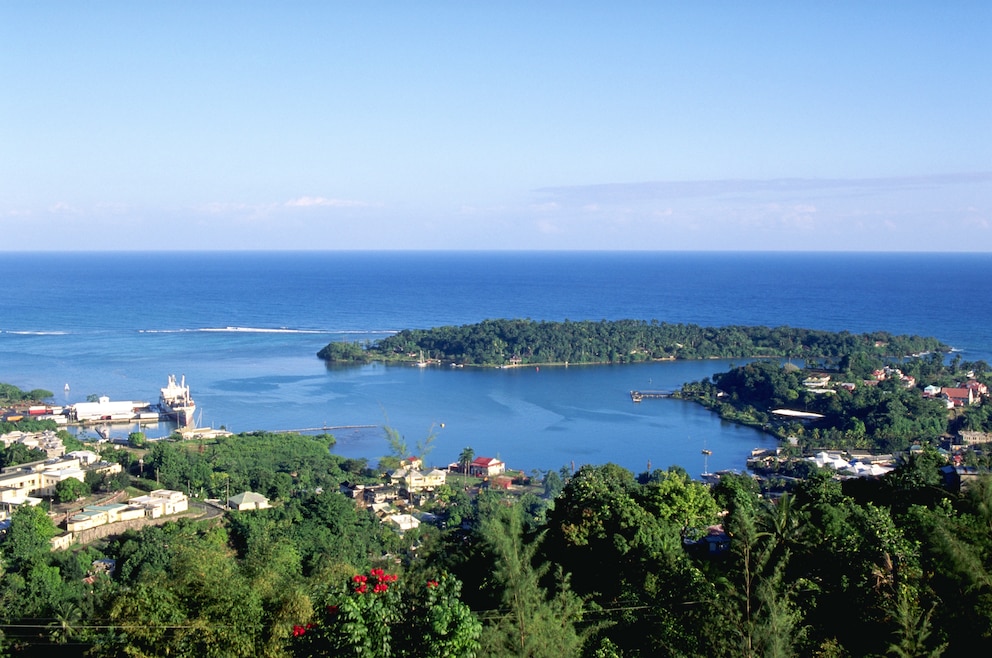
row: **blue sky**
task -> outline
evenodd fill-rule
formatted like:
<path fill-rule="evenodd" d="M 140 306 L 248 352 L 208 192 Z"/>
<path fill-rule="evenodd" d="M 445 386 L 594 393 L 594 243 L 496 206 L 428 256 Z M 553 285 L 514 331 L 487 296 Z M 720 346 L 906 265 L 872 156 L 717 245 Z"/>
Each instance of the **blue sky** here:
<path fill-rule="evenodd" d="M 0 250 L 104 249 L 547 249 L 992 251 L 992 3 L 986 2 L 338 2 L 0 2 Z"/>

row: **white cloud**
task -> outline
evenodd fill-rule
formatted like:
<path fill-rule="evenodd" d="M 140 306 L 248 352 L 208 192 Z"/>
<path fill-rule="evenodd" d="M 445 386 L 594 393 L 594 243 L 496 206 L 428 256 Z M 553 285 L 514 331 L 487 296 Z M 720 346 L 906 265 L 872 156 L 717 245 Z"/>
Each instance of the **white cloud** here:
<path fill-rule="evenodd" d="M 57 202 L 48 208 L 49 212 L 59 214 L 77 214 L 78 210 L 72 206 L 63 202 Z"/>
<path fill-rule="evenodd" d="M 320 197 L 303 196 L 286 202 L 284 205 L 288 207 L 300 208 L 321 207 L 343 207 L 347 208 L 354 207 L 365 207 L 371 204 L 361 201 Z"/>

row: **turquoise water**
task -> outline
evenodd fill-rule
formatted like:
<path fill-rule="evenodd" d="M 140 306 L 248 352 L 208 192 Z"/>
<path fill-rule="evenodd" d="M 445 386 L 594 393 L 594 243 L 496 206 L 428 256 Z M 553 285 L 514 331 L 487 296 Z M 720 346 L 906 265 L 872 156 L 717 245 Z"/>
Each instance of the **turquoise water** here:
<path fill-rule="evenodd" d="M 468 323 L 495 316 L 558 320 L 638 318 L 709 325 L 742 324 L 789 325 L 834 330 L 875 330 L 934 335 L 962 350 L 964 358 L 992 360 L 992 317 L 989 281 L 992 259 L 989 255 L 577 253 L 330 253 L 166 254 L 3 254 L 0 258 L 0 381 L 56 391 L 58 401 L 81 401 L 89 394 L 154 401 L 169 372 L 187 375 L 204 424 L 240 430 L 391 424 L 413 444 L 434 429 L 437 434 L 429 462 L 447 464 L 466 446 L 526 470 L 613 461 L 635 471 L 679 463 L 693 474 L 702 471 L 701 448 L 712 450 L 709 469 L 741 467 L 747 451 L 771 441 L 755 431 L 726 424 L 699 407 L 672 399 L 631 403 L 629 389 L 674 387 L 726 369 L 729 363 L 714 361 L 590 367 L 488 370 L 370 366 L 329 370 L 314 354 L 330 340 L 370 340 L 402 328 Z M 337 430 L 339 453 L 373 459 L 387 451 L 380 429 Z"/>

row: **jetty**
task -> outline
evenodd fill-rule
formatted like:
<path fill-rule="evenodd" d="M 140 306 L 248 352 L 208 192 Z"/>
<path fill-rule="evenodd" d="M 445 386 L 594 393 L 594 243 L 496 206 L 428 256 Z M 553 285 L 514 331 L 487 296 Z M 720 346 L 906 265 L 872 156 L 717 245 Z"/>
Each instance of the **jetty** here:
<path fill-rule="evenodd" d="M 342 425 L 314 427 L 292 429 L 274 430 L 273 433 L 284 434 L 299 434 L 309 432 L 318 432 L 334 430 L 374 429 L 379 425 L 363 424 L 358 425 Z"/>
<path fill-rule="evenodd" d="M 633 402 L 638 403 L 645 399 L 659 399 L 670 398 L 674 394 L 670 391 L 658 390 L 645 390 L 641 391 L 637 390 L 631 390 L 630 395 Z"/>

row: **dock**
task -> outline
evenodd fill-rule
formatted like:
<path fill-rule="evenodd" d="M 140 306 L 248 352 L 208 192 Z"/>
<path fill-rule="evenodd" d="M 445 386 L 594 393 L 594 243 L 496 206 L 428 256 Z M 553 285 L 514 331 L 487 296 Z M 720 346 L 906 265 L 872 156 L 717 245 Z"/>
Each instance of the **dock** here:
<path fill-rule="evenodd" d="M 293 429 L 271 430 L 272 433 L 283 434 L 297 434 L 311 432 L 323 432 L 333 430 L 373 429 L 379 427 L 378 425 L 367 425 L 342 425 L 314 427 Z"/>
<path fill-rule="evenodd" d="M 645 399 L 659 399 L 670 398 L 674 394 L 670 391 L 658 390 L 645 390 L 641 391 L 633 390 L 629 392 L 633 402 L 638 403 Z"/>

